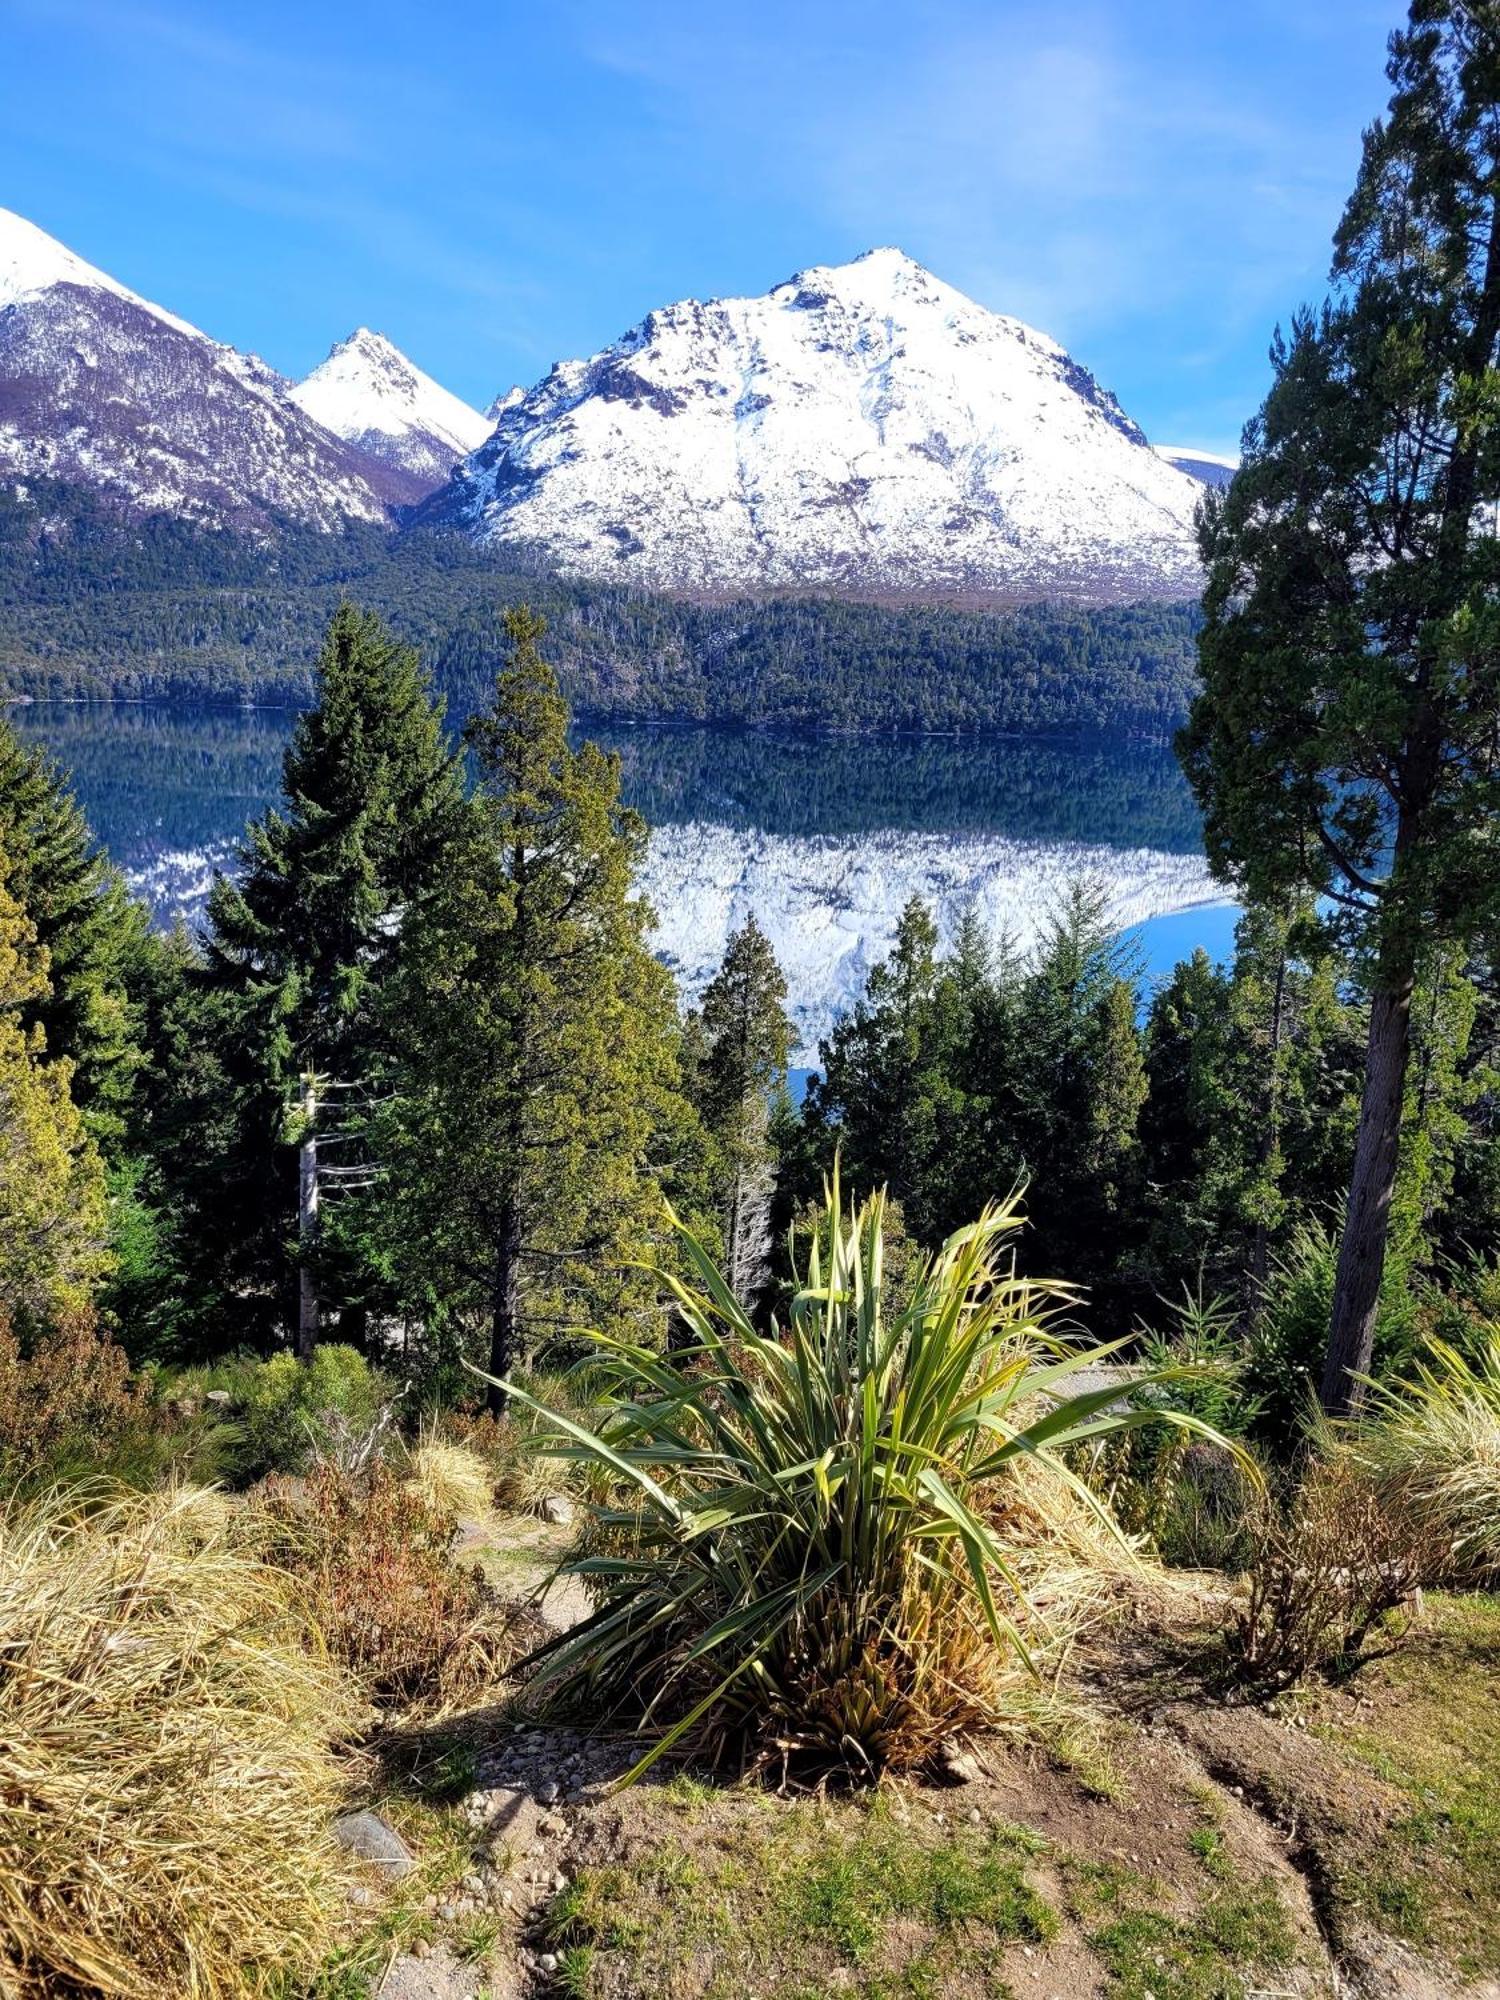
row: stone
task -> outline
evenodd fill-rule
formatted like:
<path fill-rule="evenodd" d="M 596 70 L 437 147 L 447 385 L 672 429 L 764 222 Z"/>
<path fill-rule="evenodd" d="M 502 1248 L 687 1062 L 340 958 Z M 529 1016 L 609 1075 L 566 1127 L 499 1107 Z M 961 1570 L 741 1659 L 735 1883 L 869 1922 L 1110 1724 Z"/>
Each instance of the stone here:
<path fill-rule="evenodd" d="M 962 1785 L 977 1781 L 983 1776 L 983 1768 L 974 1754 L 955 1741 L 950 1740 L 940 1746 L 937 1755 L 934 1774 L 942 1782 L 952 1785 Z"/>
<path fill-rule="evenodd" d="M 333 1831 L 340 1845 L 358 1859 L 378 1866 L 390 1880 L 400 1880 L 410 1874 L 415 1866 L 414 1857 L 396 1830 L 379 1814 L 366 1810 L 345 1815 L 335 1822 Z"/>
<path fill-rule="evenodd" d="M 544 1497 L 541 1503 L 542 1518 L 552 1525 L 571 1526 L 575 1517 L 575 1510 L 572 1502 L 565 1494 L 551 1493 Z"/>

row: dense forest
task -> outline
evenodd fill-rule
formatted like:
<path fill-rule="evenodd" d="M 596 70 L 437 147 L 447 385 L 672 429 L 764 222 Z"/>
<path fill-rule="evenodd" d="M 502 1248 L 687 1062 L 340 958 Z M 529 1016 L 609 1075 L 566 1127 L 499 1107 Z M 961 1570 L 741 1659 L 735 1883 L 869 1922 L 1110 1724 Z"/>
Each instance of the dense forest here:
<path fill-rule="evenodd" d="M 498 610 L 524 597 L 549 619 L 548 653 L 576 710 L 600 716 L 802 726 L 833 730 L 1094 731 L 1165 737 L 1183 720 L 1193 685 L 1194 607 L 1177 604 L 1091 610 L 1031 605 L 1003 613 L 787 599 L 696 604 L 609 586 L 506 571 L 458 536 L 415 530 L 392 536 L 364 527 L 331 537 L 289 528 L 261 543 L 163 517 L 128 523 L 87 493 L 36 482 L 0 490 L 0 689 L 36 696 L 150 696 L 301 701 L 308 698 L 319 637 L 337 603 L 349 596 L 386 617 L 397 635 L 420 648 L 458 715 L 485 702 L 497 667 Z"/>

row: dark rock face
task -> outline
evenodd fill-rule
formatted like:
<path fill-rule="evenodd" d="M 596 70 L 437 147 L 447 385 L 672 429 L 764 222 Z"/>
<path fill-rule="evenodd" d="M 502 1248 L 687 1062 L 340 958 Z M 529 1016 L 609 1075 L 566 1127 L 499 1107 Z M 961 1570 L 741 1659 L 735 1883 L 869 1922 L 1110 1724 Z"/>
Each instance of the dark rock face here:
<path fill-rule="evenodd" d="M 351 518 L 377 522 L 420 497 L 430 484 L 331 435 L 288 399 L 286 382 L 257 358 L 236 353 L 132 300 L 85 284 L 60 283 L 0 311 L 0 469 L 18 475 L 45 475 L 91 485 L 134 510 L 161 509 L 254 533 L 284 518 L 329 531 Z"/>

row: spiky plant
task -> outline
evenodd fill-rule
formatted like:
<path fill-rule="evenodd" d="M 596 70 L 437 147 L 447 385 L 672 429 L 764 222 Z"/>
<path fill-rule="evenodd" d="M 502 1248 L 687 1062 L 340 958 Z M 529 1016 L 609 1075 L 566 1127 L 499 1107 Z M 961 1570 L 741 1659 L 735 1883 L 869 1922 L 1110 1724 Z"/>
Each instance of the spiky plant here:
<path fill-rule="evenodd" d="M 1342 1449 L 1373 1480 L 1388 1506 L 1406 1515 L 1426 1540 L 1439 1536 L 1448 1547 L 1454 1576 L 1488 1579 L 1500 1573 L 1500 1330 L 1491 1330 L 1472 1358 L 1436 1337 L 1428 1342 L 1427 1358 L 1399 1383 L 1370 1383 L 1362 1415 L 1342 1433 Z"/>
<path fill-rule="evenodd" d="M 559 1450 L 609 1469 L 616 1492 L 565 1569 L 586 1579 L 596 1606 L 589 1620 L 533 1655 L 534 1689 L 602 1714 L 630 1713 L 655 1739 L 637 1772 L 691 1731 L 698 1742 L 747 1744 L 754 1753 L 840 1762 L 866 1772 L 924 1762 L 944 1738 L 1005 1723 L 1049 1633 L 1026 1585 L 1029 1551 L 1007 1537 L 1050 1489 L 1107 1525 L 1103 1507 L 1064 1462 L 1069 1448 L 1113 1430 L 1164 1420 L 1161 1405 L 1137 1409 L 1118 1377 L 1070 1394 L 1077 1377 L 1119 1349 L 1076 1345 L 1061 1318 L 1077 1297 L 1067 1286 L 1018 1276 L 1010 1246 L 1021 1220 L 1016 1198 L 990 1208 L 920 1269 L 898 1308 L 884 1309 L 882 1196 L 844 1213 L 835 1183 L 784 1324 L 759 1332 L 702 1246 L 678 1227 L 687 1282 L 667 1277 L 689 1343 L 667 1356 L 598 1335 L 590 1366 L 608 1368 L 614 1407 L 597 1431 L 532 1405 L 565 1439 Z M 1047 1481 L 1015 1477 L 1043 1465 Z M 1198 1419 L 1167 1417 L 1206 1432 Z"/>

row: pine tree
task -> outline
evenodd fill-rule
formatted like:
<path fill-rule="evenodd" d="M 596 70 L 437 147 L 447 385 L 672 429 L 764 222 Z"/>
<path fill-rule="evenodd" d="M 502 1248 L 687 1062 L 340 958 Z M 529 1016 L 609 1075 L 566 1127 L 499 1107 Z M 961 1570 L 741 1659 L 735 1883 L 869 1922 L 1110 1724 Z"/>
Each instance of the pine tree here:
<path fill-rule="evenodd" d="M 43 751 L 28 748 L 0 718 L 0 844 L 10 856 L 9 892 L 24 908 L 48 963 L 48 975 L 39 992 L 21 1006 L 17 1018 L 25 1028 L 40 1027 L 53 1060 L 65 1058 L 72 1064 L 71 1096 L 93 1137 L 115 1158 L 124 1144 L 141 1054 L 129 989 L 131 968 L 146 927 L 144 913 L 131 899 L 120 876 L 101 853 L 61 773 Z"/>
<path fill-rule="evenodd" d="M 110 1266 L 108 1216 L 103 1173 L 98 1154 L 69 1093 L 74 1067 L 68 1059 L 48 1060 L 44 1027 L 26 1017 L 49 1002 L 48 960 L 35 926 L 10 889 L 16 873 L 0 849 L 0 1318 L 26 1327 L 44 1324 L 59 1313 L 82 1305 Z"/>
<path fill-rule="evenodd" d="M 237 877 L 217 877 L 209 902 L 203 1018 L 219 1062 L 216 1155 L 193 1168 L 198 1190 L 187 1189 L 204 1247 L 228 1280 L 219 1290 L 286 1324 L 296 1263 L 288 1253 L 298 1207 L 289 1113 L 304 1074 L 341 1085 L 343 1102 L 372 1083 L 383 1055 L 379 996 L 393 966 L 403 929 L 439 877 L 464 819 L 462 779 L 416 653 L 392 640 L 379 620 L 346 604 L 334 616 L 317 666 L 317 704 L 299 718 L 283 762 L 284 806 L 250 825 Z M 362 1304 L 364 1279 L 346 1258 L 332 1277 L 343 1298 Z"/>
<path fill-rule="evenodd" d="M 784 1009 L 787 983 L 768 940 L 752 914 L 728 939 L 720 968 L 704 992 L 692 1035 L 698 1047 L 693 1097 L 715 1149 L 715 1176 L 724 1247 L 722 1266 L 737 1297 L 747 1304 L 756 1300 L 765 1282 L 775 1158 L 772 1136 L 773 1115 L 786 1084 L 792 1030 Z"/>
<path fill-rule="evenodd" d="M 1391 40 L 1389 115 L 1367 132 L 1358 181 L 1335 240 L 1332 297 L 1320 315 L 1302 314 L 1274 350 L 1275 386 L 1246 435 L 1243 466 L 1226 499 L 1206 503 L 1201 540 L 1208 571 L 1199 696 L 1182 744 L 1216 870 L 1268 907 L 1307 891 L 1335 899 L 1366 965 L 1370 1007 L 1364 1086 L 1322 1387 L 1325 1408 L 1346 1412 L 1369 1368 L 1397 1173 L 1414 993 L 1424 947 L 1474 939 L 1500 906 L 1493 838 L 1500 784 L 1493 748 L 1500 711 L 1500 553 L 1492 529 L 1500 492 L 1500 396 L 1496 396 L 1500 303 L 1500 33 L 1493 12 L 1451 0 L 1415 0 L 1408 28 Z"/>
<path fill-rule="evenodd" d="M 504 1379 L 537 1338 L 565 1335 L 570 1326 L 650 1311 L 647 1289 L 632 1267 L 664 1233 L 660 1189 L 679 1113 L 675 1000 L 669 975 L 646 947 L 652 914 L 632 890 L 645 839 L 644 823 L 619 800 L 619 761 L 591 744 L 569 748 L 567 707 L 539 650 L 543 622 L 523 607 L 505 617 L 511 660 L 499 677 L 493 706 L 467 730 L 478 776 L 469 838 L 403 941 L 403 970 L 394 995 L 393 1021 L 402 1041 L 398 1099 L 385 1125 L 391 1224 L 406 1270 L 423 1288 L 413 1306 L 430 1321 L 482 1319 L 491 1375 Z M 504 1408 L 504 1390 L 490 1388 L 491 1407 Z"/>

